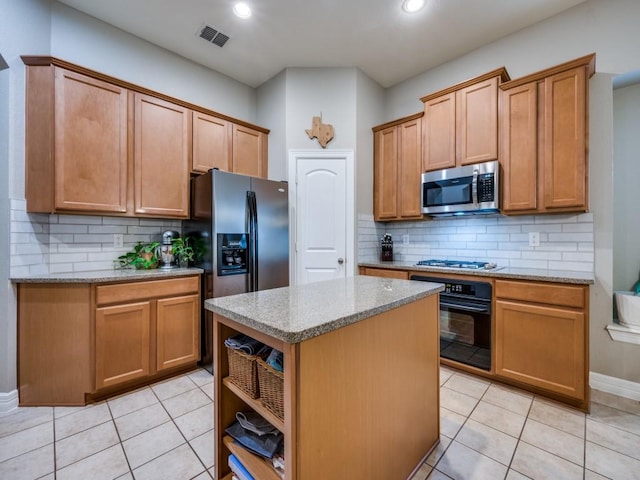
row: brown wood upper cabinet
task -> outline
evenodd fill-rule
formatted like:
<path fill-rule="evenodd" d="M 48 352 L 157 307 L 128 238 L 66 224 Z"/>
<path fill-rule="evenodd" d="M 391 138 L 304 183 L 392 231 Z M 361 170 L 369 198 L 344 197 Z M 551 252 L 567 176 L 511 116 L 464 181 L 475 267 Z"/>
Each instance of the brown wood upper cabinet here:
<path fill-rule="evenodd" d="M 26 188 L 27 208 L 28 212 L 83 211 L 90 213 L 99 212 L 121 214 L 127 212 L 127 137 L 127 90 L 97 79 L 61 68 L 48 65 L 28 67 L 27 71 L 26 132 Z"/>
<path fill-rule="evenodd" d="M 205 172 L 213 168 L 267 177 L 267 130 L 231 118 L 53 57 L 22 56 L 26 69 L 26 196 L 28 212 L 176 218 L 187 218 L 189 214 L 189 171 Z"/>
<path fill-rule="evenodd" d="M 135 114 L 134 129 L 134 185 L 135 213 L 163 217 L 189 217 L 189 173 L 191 125 L 191 112 L 186 108 L 148 95 L 134 93 L 134 110 Z"/>
<path fill-rule="evenodd" d="M 563 212 L 585 212 L 588 208 L 588 158 L 587 154 L 588 136 L 588 80 L 595 72 L 595 54 L 586 56 L 528 76 L 500 85 L 501 105 L 500 125 L 501 137 L 501 163 L 503 170 L 502 212 L 506 214 L 521 214 Z"/>
<path fill-rule="evenodd" d="M 498 84 L 509 79 L 507 72 L 503 67 L 475 78 L 421 98 L 424 105 L 423 132 L 423 171 L 431 171 L 498 159 Z"/>
<path fill-rule="evenodd" d="M 234 123 L 218 117 L 194 111 L 193 116 L 193 149 L 192 172 L 205 173 L 214 168 L 226 171 L 266 178 L 268 174 L 267 169 L 267 134 L 256 129 Z"/>
<path fill-rule="evenodd" d="M 422 113 L 411 116 L 373 128 L 374 134 L 374 216 L 376 220 L 384 221 L 422 218 L 421 207 L 422 134 Z"/>

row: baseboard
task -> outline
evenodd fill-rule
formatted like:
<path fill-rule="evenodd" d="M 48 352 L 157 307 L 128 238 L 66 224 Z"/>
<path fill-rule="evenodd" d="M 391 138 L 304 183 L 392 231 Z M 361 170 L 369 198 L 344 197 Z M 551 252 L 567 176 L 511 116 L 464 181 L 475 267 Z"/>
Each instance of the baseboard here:
<path fill-rule="evenodd" d="M 18 391 L 17 389 L 7 393 L 0 392 L 0 415 L 7 413 L 14 409 L 18 407 L 19 401 Z"/>
<path fill-rule="evenodd" d="M 589 381 L 591 388 L 608 393 L 633 400 L 640 401 L 640 383 L 633 382 L 615 377 L 609 376 L 594 372 L 590 372 L 590 381 Z"/>

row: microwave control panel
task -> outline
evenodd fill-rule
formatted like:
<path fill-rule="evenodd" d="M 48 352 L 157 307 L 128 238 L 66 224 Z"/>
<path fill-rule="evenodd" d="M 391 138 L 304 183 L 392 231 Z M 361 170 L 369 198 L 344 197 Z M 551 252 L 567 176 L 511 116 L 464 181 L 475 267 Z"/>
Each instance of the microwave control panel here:
<path fill-rule="evenodd" d="M 493 202 L 494 200 L 495 182 L 493 173 L 487 173 L 478 175 L 478 202 L 482 203 L 487 202 Z"/>

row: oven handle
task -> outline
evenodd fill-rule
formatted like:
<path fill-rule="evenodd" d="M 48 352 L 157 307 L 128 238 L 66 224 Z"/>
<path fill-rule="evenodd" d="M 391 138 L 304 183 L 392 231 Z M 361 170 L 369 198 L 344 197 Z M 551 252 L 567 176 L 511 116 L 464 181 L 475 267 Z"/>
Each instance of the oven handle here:
<path fill-rule="evenodd" d="M 456 309 L 464 311 L 475 312 L 486 313 L 490 313 L 490 308 L 486 307 L 477 307 L 465 304 L 445 302 L 441 300 L 440 302 L 440 306 L 450 308 Z"/>

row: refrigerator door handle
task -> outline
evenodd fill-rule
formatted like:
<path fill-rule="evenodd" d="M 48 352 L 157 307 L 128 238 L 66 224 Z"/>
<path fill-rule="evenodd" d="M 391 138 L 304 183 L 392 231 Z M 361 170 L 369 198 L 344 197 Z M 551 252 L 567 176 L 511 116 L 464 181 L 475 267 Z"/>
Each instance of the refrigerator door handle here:
<path fill-rule="evenodd" d="M 257 205 L 255 193 L 254 191 L 247 191 L 248 226 L 249 234 L 249 286 L 248 291 L 258 291 L 258 263 L 257 258 L 258 246 L 257 223 Z"/>

